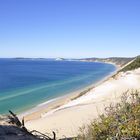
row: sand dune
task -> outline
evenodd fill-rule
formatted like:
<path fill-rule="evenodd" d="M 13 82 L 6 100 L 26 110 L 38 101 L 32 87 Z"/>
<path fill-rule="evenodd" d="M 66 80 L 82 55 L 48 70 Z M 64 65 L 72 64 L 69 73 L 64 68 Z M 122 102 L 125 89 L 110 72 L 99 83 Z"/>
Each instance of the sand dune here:
<path fill-rule="evenodd" d="M 115 103 L 119 102 L 122 93 L 128 90 L 136 90 L 134 89 L 140 90 L 140 69 L 138 69 L 133 71 L 129 71 L 125 73 L 122 72 L 113 78 L 113 77 L 110 78 L 101 84 L 97 86 L 88 92 L 84 95 L 74 100 L 70 101 L 63 105 L 46 113 L 45 112 L 41 112 L 41 117 L 34 120 L 29 120 L 31 121 L 26 122 L 26 127 L 31 130 L 35 129 L 44 133 L 54 131 L 56 132 L 58 137 L 61 138 L 65 136 L 69 137 L 77 135 L 79 131 L 79 127 L 89 124 L 93 119 L 98 118 L 99 114 L 105 113 L 104 112 L 104 108 L 110 104 L 111 102 Z"/>

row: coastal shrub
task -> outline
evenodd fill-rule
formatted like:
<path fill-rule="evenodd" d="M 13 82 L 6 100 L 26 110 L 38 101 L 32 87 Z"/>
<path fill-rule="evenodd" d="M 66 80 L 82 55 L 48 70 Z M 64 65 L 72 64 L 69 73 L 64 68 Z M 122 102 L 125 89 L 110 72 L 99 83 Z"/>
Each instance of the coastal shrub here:
<path fill-rule="evenodd" d="M 125 71 L 123 72 L 133 70 L 139 68 L 140 66 L 140 56 L 138 56 L 134 61 L 122 69 L 121 71 Z"/>
<path fill-rule="evenodd" d="M 80 128 L 80 133 L 77 139 L 78 140 L 140 140 L 140 95 L 138 91 L 134 91 L 124 93 L 121 99 L 121 102 L 116 104 L 116 105 L 111 104 L 109 107 L 105 108 L 105 111 L 106 113 L 100 116 L 98 120 L 94 120 L 91 124 L 86 127 L 84 127 Z"/>

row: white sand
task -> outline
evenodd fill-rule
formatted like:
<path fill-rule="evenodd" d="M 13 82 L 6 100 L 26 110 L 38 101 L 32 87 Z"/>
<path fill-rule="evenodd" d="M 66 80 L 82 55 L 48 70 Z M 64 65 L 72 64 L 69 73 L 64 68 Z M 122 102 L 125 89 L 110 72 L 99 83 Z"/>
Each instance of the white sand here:
<path fill-rule="evenodd" d="M 35 129 L 43 133 L 51 133 L 49 132 L 54 131 L 56 132 L 58 137 L 61 138 L 65 136 L 70 137 L 75 136 L 77 135 L 79 131 L 79 127 L 89 124 L 91 120 L 92 120 L 98 117 L 98 115 L 103 113 L 104 112 L 104 108 L 113 102 L 114 103 L 118 102 L 123 92 L 134 89 L 140 90 L 140 69 L 138 69 L 133 71 L 124 73 L 119 73 L 115 78 L 111 78 L 103 83 L 94 88 L 90 91 L 84 95 L 76 99 L 77 100 L 70 101 L 64 105 L 61 106 L 46 113 L 45 112 L 41 114 L 42 117 L 37 119 L 26 122 L 26 127 L 31 130 Z"/>

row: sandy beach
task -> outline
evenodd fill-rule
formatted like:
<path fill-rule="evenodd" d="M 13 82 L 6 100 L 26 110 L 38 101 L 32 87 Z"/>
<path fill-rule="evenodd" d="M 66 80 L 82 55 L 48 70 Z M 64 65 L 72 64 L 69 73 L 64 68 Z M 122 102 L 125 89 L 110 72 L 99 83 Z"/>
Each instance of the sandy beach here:
<path fill-rule="evenodd" d="M 128 90 L 140 90 L 140 69 L 138 69 L 133 71 L 123 72 L 120 73 L 115 76 L 109 78 L 100 84 L 86 92 L 84 95 L 72 100 L 71 101 L 72 97 L 66 100 L 63 99 L 58 101 L 59 106 L 57 108 L 56 105 L 51 107 L 47 112 L 45 108 L 40 108 L 40 112 L 39 110 L 29 115 L 25 116 L 26 122 L 26 126 L 29 130 L 33 130 L 34 129 L 39 131 L 43 133 L 50 133 L 51 131 L 55 131 L 57 135 L 58 139 L 66 136 L 69 137 L 75 136 L 79 133 L 79 128 L 90 123 L 92 120 L 98 118 L 99 114 L 105 113 L 104 112 L 104 108 L 110 104 L 111 103 L 115 103 L 119 102 L 120 98 L 123 93 L 124 92 Z"/>
<path fill-rule="evenodd" d="M 83 95 L 84 95 L 90 91 L 94 88 L 99 85 L 105 81 L 106 81 L 111 77 L 117 73 L 117 72 L 120 68 L 121 67 L 114 65 L 116 64 L 111 64 L 115 66 L 116 66 L 116 70 L 105 77 L 101 80 L 98 81 L 100 82 L 97 82 L 85 87 L 85 88 L 80 89 L 70 93 L 67 93 L 67 94 L 60 97 L 56 98 L 53 99 L 42 103 L 38 105 L 33 108 L 19 114 L 18 115 L 18 116 L 21 120 L 24 116 L 25 121 L 28 121 L 40 118 L 42 115 L 43 114 L 50 111 L 51 110 L 58 108 L 61 106 L 66 104 L 72 101 L 73 100 L 75 100 Z"/>

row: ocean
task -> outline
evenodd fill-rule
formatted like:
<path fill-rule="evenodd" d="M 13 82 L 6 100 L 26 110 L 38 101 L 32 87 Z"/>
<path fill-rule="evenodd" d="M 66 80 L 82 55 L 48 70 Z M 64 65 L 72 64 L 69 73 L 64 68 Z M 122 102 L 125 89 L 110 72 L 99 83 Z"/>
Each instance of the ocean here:
<path fill-rule="evenodd" d="M 20 113 L 30 109 L 44 102 L 57 98 L 86 87 L 92 84 L 95 84 L 116 70 L 115 66 L 110 64 L 93 62 L 68 61 L 58 61 L 43 59 L 6 59 L 0 59 L 0 114 L 7 114 L 9 109 L 16 113 Z"/>

